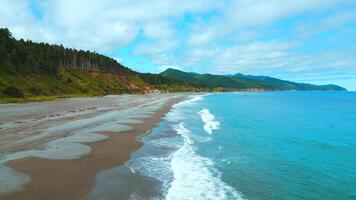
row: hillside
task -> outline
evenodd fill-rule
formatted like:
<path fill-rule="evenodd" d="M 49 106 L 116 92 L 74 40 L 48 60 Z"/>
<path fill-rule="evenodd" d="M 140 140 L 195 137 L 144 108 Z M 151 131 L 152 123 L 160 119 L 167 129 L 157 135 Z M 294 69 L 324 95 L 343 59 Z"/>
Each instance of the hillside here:
<path fill-rule="evenodd" d="M 44 100 L 60 97 L 83 96 L 98 96 L 110 94 L 135 93 L 144 93 L 158 90 L 171 92 L 192 91 L 224 91 L 247 90 L 265 90 L 269 91 L 280 90 L 346 90 L 336 85 L 327 85 L 319 86 L 308 84 L 291 82 L 263 76 L 250 76 L 241 74 L 237 74 L 228 76 L 205 74 L 189 73 L 172 69 L 168 69 L 160 74 L 154 74 L 140 73 L 132 70 L 122 65 L 112 58 L 93 52 L 66 48 L 61 45 L 52 45 L 45 43 L 36 43 L 31 41 L 17 40 L 13 38 L 9 30 L 0 28 L 0 102 L 20 102 Z"/>
<path fill-rule="evenodd" d="M 136 72 L 122 65 L 113 59 L 94 52 L 85 51 L 66 48 L 60 45 L 54 45 L 14 39 L 8 29 L 0 29 L 0 97 L 3 102 L 15 101 L 38 100 L 66 96 L 89 96 L 110 94 L 133 93 L 140 93 L 149 92 L 155 89 L 173 91 L 191 91 L 194 89 L 180 81 L 155 74 L 145 74 Z"/>
<path fill-rule="evenodd" d="M 229 77 L 238 78 L 242 78 L 251 80 L 264 82 L 264 83 L 269 85 L 271 87 L 275 88 L 275 90 L 295 90 L 299 91 L 310 90 L 322 90 L 341 91 L 345 91 L 346 89 L 336 85 L 331 84 L 325 85 L 316 85 L 304 83 L 299 83 L 283 80 L 270 77 L 266 76 L 258 76 L 246 75 L 239 73 L 238 73 L 234 75 L 226 75 Z"/>
<path fill-rule="evenodd" d="M 205 74 L 189 73 L 185 72 L 174 69 L 168 69 L 163 72 L 160 75 L 177 79 L 183 81 L 187 84 L 195 86 L 206 87 L 213 89 L 222 88 L 233 90 L 257 90 L 270 91 L 285 90 L 308 91 L 318 90 L 323 91 L 343 91 L 347 89 L 334 85 L 315 85 L 303 83 L 298 83 L 287 81 L 265 76 L 255 76 L 239 74 L 226 76 L 220 75 Z"/>

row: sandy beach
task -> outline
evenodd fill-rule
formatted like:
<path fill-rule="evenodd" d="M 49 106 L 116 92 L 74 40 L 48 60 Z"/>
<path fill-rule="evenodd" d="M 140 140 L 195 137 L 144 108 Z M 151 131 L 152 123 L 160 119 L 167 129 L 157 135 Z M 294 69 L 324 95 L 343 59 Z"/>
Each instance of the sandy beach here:
<path fill-rule="evenodd" d="M 21 183 L 18 177 L 5 174 L 0 182 L 0 186 L 5 187 L 7 182 L 16 184 L 9 187 L 9 191 L 2 189 L 0 195 L 0 200 L 43 199 L 83 199 L 95 183 L 95 177 L 100 172 L 120 165 L 130 158 L 131 153 L 142 146 L 136 137 L 153 128 L 170 109 L 172 105 L 183 99 L 186 94 L 152 94 L 140 96 L 130 95 L 99 98 L 69 99 L 50 102 L 26 104 L 17 106 L 11 105 L 1 105 L 1 116 L 2 122 L 0 131 L 1 143 L 0 153 L 4 167 L 9 167 L 24 176 L 28 177 L 29 181 Z M 78 153 L 89 148 L 90 152 L 75 154 L 68 145 L 78 144 Z M 99 141 L 84 139 L 86 134 L 97 137 Z M 30 106 L 38 111 L 31 111 Z M 59 127 L 54 132 L 52 127 Z M 106 116 L 100 118 L 97 116 Z"/>

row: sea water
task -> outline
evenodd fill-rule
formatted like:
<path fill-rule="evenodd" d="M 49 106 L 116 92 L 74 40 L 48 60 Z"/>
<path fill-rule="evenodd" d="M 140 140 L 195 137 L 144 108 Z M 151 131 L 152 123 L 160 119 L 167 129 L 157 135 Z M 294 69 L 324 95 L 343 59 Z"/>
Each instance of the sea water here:
<path fill-rule="evenodd" d="M 119 196 L 134 199 L 158 199 L 179 200 L 190 199 L 194 200 L 207 199 L 285 199 L 330 200 L 356 199 L 356 93 L 346 92 L 270 92 L 258 93 L 241 92 L 234 93 L 195 95 L 180 103 L 175 105 L 159 125 L 139 139 L 145 144 L 132 155 L 131 159 L 122 166 L 98 177 L 98 184 L 106 188 L 105 183 L 113 184 L 116 192 L 105 199 L 114 199 Z M 106 192 L 98 192 L 99 197 Z"/>

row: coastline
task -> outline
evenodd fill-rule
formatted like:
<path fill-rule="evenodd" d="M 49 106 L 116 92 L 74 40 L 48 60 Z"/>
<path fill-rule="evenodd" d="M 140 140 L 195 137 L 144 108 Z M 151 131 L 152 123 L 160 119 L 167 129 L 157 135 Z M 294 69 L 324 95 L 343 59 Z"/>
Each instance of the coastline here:
<path fill-rule="evenodd" d="M 26 174 L 30 175 L 32 180 L 30 184 L 26 185 L 21 191 L 0 196 L 0 200 L 25 199 L 82 199 L 88 193 L 95 183 L 95 177 L 101 171 L 121 165 L 130 158 L 132 152 L 140 148 L 143 144 L 135 138 L 148 130 L 153 128 L 171 108 L 171 106 L 182 100 L 185 96 L 178 96 L 170 99 L 150 117 L 146 119 L 140 124 L 129 124 L 133 129 L 128 131 L 124 131 L 119 133 L 113 132 L 102 133 L 110 138 L 92 143 L 85 143 L 93 149 L 89 154 L 77 159 L 69 160 L 53 160 L 35 157 L 31 157 L 9 161 L 7 165 Z"/>

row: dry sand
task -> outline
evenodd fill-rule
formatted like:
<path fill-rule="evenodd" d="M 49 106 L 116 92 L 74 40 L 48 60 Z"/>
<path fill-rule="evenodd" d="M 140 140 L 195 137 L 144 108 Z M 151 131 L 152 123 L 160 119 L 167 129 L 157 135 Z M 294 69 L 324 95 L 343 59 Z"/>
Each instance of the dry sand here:
<path fill-rule="evenodd" d="M 0 196 L 0 200 L 59 200 L 82 199 L 88 193 L 95 183 L 95 177 L 101 171 L 115 167 L 120 165 L 130 158 L 131 153 L 139 148 L 142 144 L 135 138 L 155 126 L 170 109 L 172 105 L 183 99 L 182 95 L 168 100 L 163 107 L 156 111 L 154 115 L 144 120 L 145 123 L 130 125 L 134 130 L 117 133 L 111 132 L 105 132 L 109 139 L 88 144 L 92 149 L 91 153 L 78 159 L 70 160 L 52 160 L 35 157 L 30 157 L 11 161 L 7 163 L 11 167 L 24 173 L 31 176 L 31 183 L 25 186 L 22 191 Z"/>

